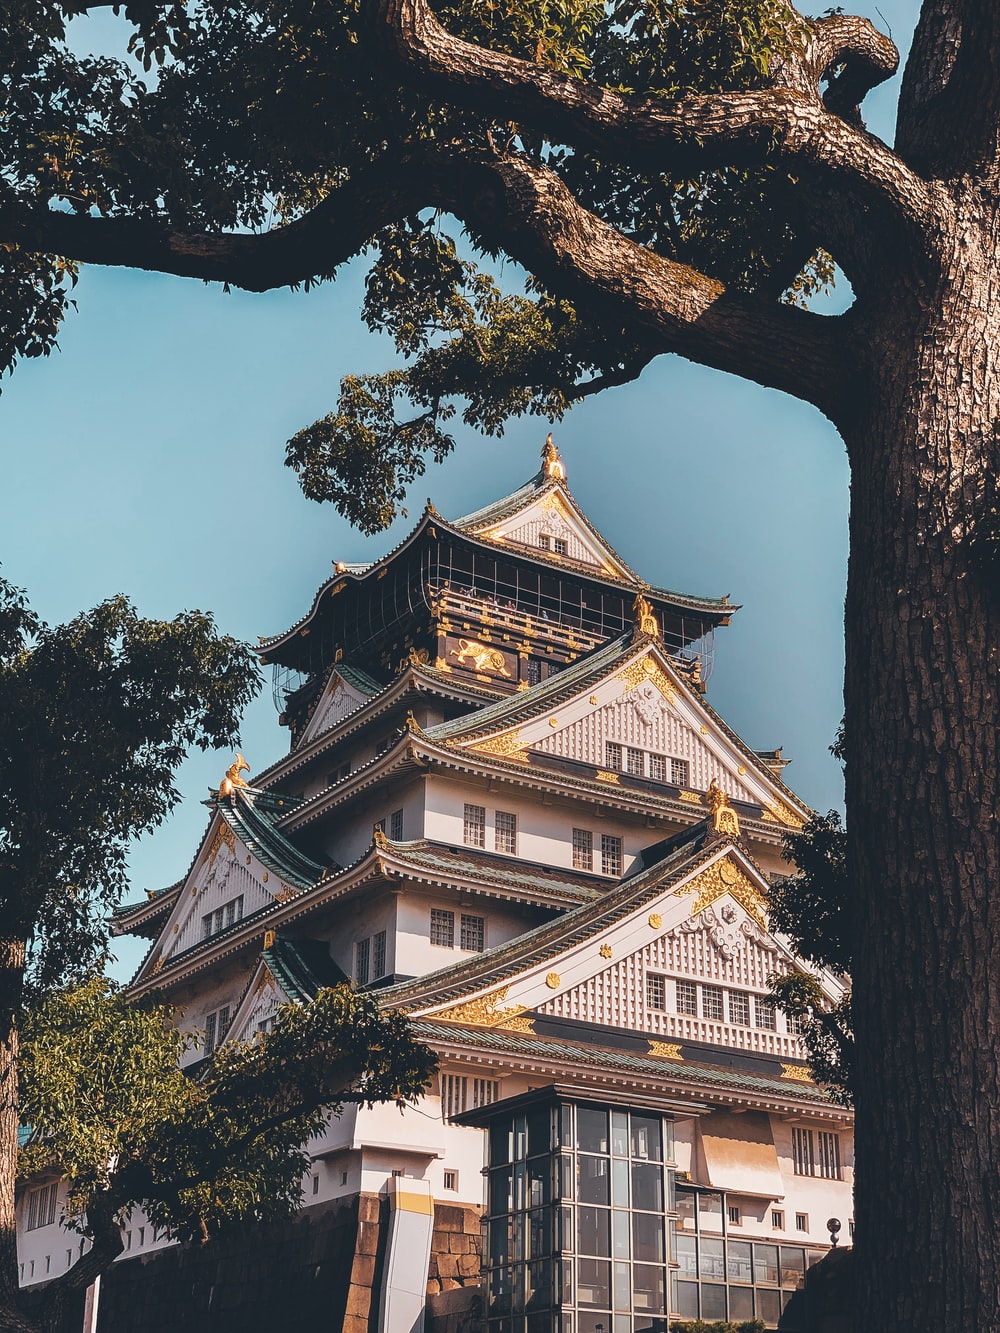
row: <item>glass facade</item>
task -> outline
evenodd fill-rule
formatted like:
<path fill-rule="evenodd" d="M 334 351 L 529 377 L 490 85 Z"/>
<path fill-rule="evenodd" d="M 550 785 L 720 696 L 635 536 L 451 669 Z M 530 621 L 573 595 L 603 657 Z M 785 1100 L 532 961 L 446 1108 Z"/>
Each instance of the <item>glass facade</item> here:
<path fill-rule="evenodd" d="M 823 1250 L 762 1240 L 738 1239 L 728 1234 L 723 1219 L 728 1215 L 724 1195 L 718 1192 L 676 1184 L 676 1216 L 673 1225 L 672 1250 L 676 1263 L 672 1284 L 671 1310 L 678 1318 L 739 1321 L 759 1318 L 768 1326 L 774 1328 L 793 1291 L 803 1284 L 806 1268 L 823 1256 Z"/>
<path fill-rule="evenodd" d="M 489 1128 L 487 1211 L 484 1221 L 483 1257 L 488 1333 L 666 1333 L 669 1286 L 669 1230 L 673 1207 L 673 1133 L 670 1119 L 646 1111 L 565 1102 L 533 1104 L 494 1121 Z"/>

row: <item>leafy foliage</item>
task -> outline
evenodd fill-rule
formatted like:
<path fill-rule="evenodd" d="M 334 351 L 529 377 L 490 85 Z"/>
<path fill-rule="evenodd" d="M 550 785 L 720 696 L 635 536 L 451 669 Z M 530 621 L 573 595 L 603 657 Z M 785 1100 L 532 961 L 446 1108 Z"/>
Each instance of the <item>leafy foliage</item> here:
<path fill-rule="evenodd" d="M 302 1178 L 311 1161 L 304 1146 L 347 1101 L 404 1103 L 419 1096 L 436 1066 L 433 1053 L 412 1039 L 403 1015 L 380 1012 L 375 999 L 342 986 L 321 992 L 311 1004 L 280 1009 L 274 1031 L 247 1045 L 227 1043 L 196 1079 L 180 1071 L 178 1061 L 192 1040 L 175 1026 L 172 1010 L 152 999 L 129 1000 L 107 980 L 92 978 L 81 986 L 50 992 L 26 1017 L 21 1065 L 22 1115 L 35 1132 L 19 1158 L 23 1174 L 54 1167 L 71 1181 L 68 1223 L 83 1234 L 93 1236 L 95 1224 L 117 1225 L 138 1204 L 157 1228 L 178 1239 L 202 1238 L 236 1223 L 285 1217 L 302 1203 Z"/>
<path fill-rule="evenodd" d="M 104 916 L 125 888 L 126 852 L 132 837 L 159 824 L 179 798 L 172 774 L 191 745 L 204 749 L 235 740 L 239 715 L 258 689 L 259 671 L 248 649 L 230 637 L 217 635 L 211 616 L 189 611 L 168 622 L 140 618 L 125 597 L 116 597 L 60 626 L 46 626 L 32 613 L 22 593 L 0 579 L 0 935 L 32 941 L 32 973 L 41 987 L 85 972 L 102 953 L 106 937 Z"/>
<path fill-rule="evenodd" d="M 701 1319 L 670 1321 L 670 1333 L 765 1333 L 765 1325 L 763 1321 L 758 1319 L 737 1322 L 723 1321 L 713 1321 L 707 1322 Z"/>
<path fill-rule="evenodd" d="M 525 156 L 558 172 L 585 206 L 651 251 L 697 268 L 736 290 L 802 302 L 832 279 L 832 266 L 791 206 L 795 184 L 772 167 L 713 169 L 682 178 L 637 174 L 547 137 L 544 125 L 495 121 L 400 84 L 367 31 L 358 0 L 141 0 L 122 7 L 145 79 L 126 60 L 78 58 L 66 43 L 66 19 L 86 9 L 81 0 L 15 1 L 0 21 L 0 213 L 48 206 L 109 218 L 149 219 L 177 229 L 261 231 L 303 217 L 361 170 L 420 144 Z M 335 411 L 293 437 L 286 454 L 308 497 L 329 502 L 368 531 L 388 525 L 414 479 L 454 446 L 446 426 L 460 409 L 465 424 L 498 436 L 507 417 L 527 413 L 558 419 L 580 396 L 636 376 L 653 354 L 633 329 L 610 326 L 527 281 L 522 292 L 502 290 L 495 274 L 476 265 L 497 258 L 483 238 L 467 232 L 465 259 L 435 217 L 402 218 L 369 239 L 372 262 L 363 314 L 370 327 L 390 332 L 406 368 L 344 377 Z M 441 0 L 436 13 L 451 31 L 472 41 L 598 85 L 661 97 L 758 87 L 808 31 L 787 0 L 550 0 L 504 5 L 473 0 Z M 9 251 L 0 290 L 11 316 L 0 330 L 0 371 L 52 347 L 74 272 L 61 261 Z M 337 265 L 319 262 L 309 282 L 330 278 Z"/>

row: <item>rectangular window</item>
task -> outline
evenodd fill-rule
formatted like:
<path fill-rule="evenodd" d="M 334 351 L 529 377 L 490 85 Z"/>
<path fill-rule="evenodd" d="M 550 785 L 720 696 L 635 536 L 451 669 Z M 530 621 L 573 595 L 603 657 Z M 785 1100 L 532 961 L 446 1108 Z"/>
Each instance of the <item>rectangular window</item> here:
<path fill-rule="evenodd" d="M 702 985 L 702 1017 L 721 1022 L 723 1018 L 723 993 L 721 988 L 707 985 Z"/>
<path fill-rule="evenodd" d="M 555 553 L 561 555 L 567 555 L 567 543 L 566 539 L 554 538 L 552 540 L 552 548 Z"/>
<path fill-rule="evenodd" d="M 467 1110 L 467 1077 L 444 1073 L 441 1077 L 442 1095 L 442 1110 L 443 1118 L 447 1120 Z"/>
<path fill-rule="evenodd" d="M 213 915 L 210 913 L 202 917 L 202 940 L 209 939 L 213 932 L 212 927 Z"/>
<path fill-rule="evenodd" d="M 443 1174 L 443 1186 L 445 1190 L 452 1191 L 457 1191 L 458 1187 L 458 1173 L 455 1171 L 445 1170 Z"/>
<path fill-rule="evenodd" d="M 739 992 L 729 992 L 729 1008 L 730 1022 L 736 1025 L 749 1026 L 749 998 L 747 994 Z"/>
<path fill-rule="evenodd" d="M 430 932 L 430 944 L 449 948 L 454 947 L 455 931 L 455 921 L 453 912 L 439 909 L 431 909 Z"/>
<path fill-rule="evenodd" d="M 686 788 L 689 784 L 689 766 L 688 761 L 676 758 L 671 758 L 670 762 L 671 770 L 671 783 L 677 786 Z"/>
<path fill-rule="evenodd" d="M 796 1230 L 802 1232 L 808 1232 L 809 1228 L 808 1223 L 808 1215 L 801 1213 L 796 1213 L 795 1222 Z"/>
<path fill-rule="evenodd" d="M 784 1213 L 780 1210 L 772 1210 L 771 1215 L 771 1225 L 772 1229 L 780 1230 L 784 1230 Z"/>
<path fill-rule="evenodd" d="M 621 744 L 614 742 L 607 742 L 605 748 L 605 767 L 610 770 L 619 771 L 622 766 L 622 748 Z"/>
<path fill-rule="evenodd" d="M 390 819 L 390 830 L 389 835 L 392 840 L 399 841 L 403 839 L 403 809 L 392 812 Z"/>
<path fill-rule="evenodd" d="M 589 830 L 573 828 L 572 836 L 573 868 L 588 871 L 593 871 L 593 833 Z"/>
<path fill-rule="evenodd" d="M 728 1220 L 729 1224 L 738 1226 L 742 1223 L 741 1214 L 741 1210 L 739 1206 L 735 1205 L 728 1205 Z"/>
<path fill-rule="evenodd" d="M 312 1193 L 314 1196 L 319 1194 L 319 1185 L 320 1183 L 319 1176 L 314 1174 L 312 1177 Z"/>
<path fill-rule="evenodd" d="M 469 915 L 462 913 L 460 919 L 460 946 L 462 950 L 479 952 L 485 948 L 485 918 L 477 915 Z"/>
<path fill-rule="evenodd" d="M 664 756 L 655 754 L 648 755 L 649 769 L 649 776 L 651 780 L 659 782 L 666 782 L 666 761 Z"/>
<path fill-rule="evenodd" d="M 499 852 L 511 854 L 515 854 L 517 849 L 516 814 L 498 810 L 495 813 L 495 849 Z"/>
<path fill-rule="evenodd" d="M 797 1015 L 786 1013 L 785 1018 L 787 1032 L 792 1035 L 801 1035 L 803 1031 L 803 1019 Z"/>
<path fill-rule="evenodd" d="M 377 979 L 386 975 L 386 932 L 382 931 L 375 934 L 372 938 L 372 979 Z"/>
<path fill-rule="evenodd" d="M 499 1082 L 495 1080 L 479 1078 L 473 1078 L 473 1108 L 490 1105 L 499 1099 Z"/>
<path fill-rule="evenodd" d="M 647 1008 L 658 1011 L 664 1011 L 666 1007 L 666 990 L 665 979 L 662 975 L 646 974 L 646 1000 Z"/>
<path fill-rule="evenodd" d="M 203 1055 L 207 1057 L 212 1054 L 216 1046 L 217 1030 L 217 1014 L 213 1012 L 207 1015 L 205 1019 L 205 1030 L 203 1048 Z"/>
<path fill-rule="evenodd" d="M 814 1131 L 793 1126 L 792 1133 L 793 1165 L 795 1174 L 833 1179 L 841 1179 L 841 1170 L 838 1134 L 828 1131 Z"/>
<path fill-rule="evenodd" d="M 622 873 L 622 841 L 620 837 L 609 835 L 602 835 L 601 839 L 602 853 L 602 874 L 620 877 Z"/>
<path fill-rule="evenodd" d="M 550 547 L 550 537 L 545 534 L 539 534 L 538 540 L 538 544 L 541 549 L 548 550 Z"/>
<path fill-rule="evenodd" d="M 370 979 L 370 966 L 371 942 L 369 937 L 356 942 L 355 949 L 355 979 L 359 985 L 367 985 Z"/>
<path fill-rule="evenodd" d="M 529 686 L 538 685 L 541 680 L 541 664 L 539 660 L 535 659 L 528 659 L 526 666 L 526 678 Z"/>
<path fill-rule="evenodd" d="M 755 1028 L 771 1030 L 776 1030 L 776 1015 L 774 1003 L 760 997 L 754 997 Z"/>
<path fill-rule="evenodd" d="M 32 1230 L 49 1225 L 55 1221 L 56 1207 L 58 1191 L 58 1181 L 29 1191 L 26 1230 Z"/>
<path fill-rule="evenodd" d="M 629 775 L 640 777 L 644 776 L 644 751 L 631 747 L 626 747 L 626 770 Z"/>
<path fill-rule="evenodd" d="M 680 980 L 676 982 L 676 1013 L 693 1016 L 697 1016 L 697 996 L 695 982 Z"/>
<path fill-rule="evenodd" d="M 466 803 L 464 807 L 464 817 L 463 838 L 465 845 L 481 848 L 485 848 L 486 813 L 485 807 Z"/>
<path fill-rule="evenodd" d="M 241 920 L 243 916 L 243 896 L 241 895 L 226 904 L 202 917 L 202 940 L 207 939 Z"/>
<path fill-rule="evenodd" d="M 839 1144 L 839 1139 L 836 1133 L 825 1131 L 819 1131 L 816 1136 L 817 1140 L 817 1153 L 816 1157 L 818 1169 L 817 1174 L 827 1179 L 840 1179 L 841 1175 Z"/>

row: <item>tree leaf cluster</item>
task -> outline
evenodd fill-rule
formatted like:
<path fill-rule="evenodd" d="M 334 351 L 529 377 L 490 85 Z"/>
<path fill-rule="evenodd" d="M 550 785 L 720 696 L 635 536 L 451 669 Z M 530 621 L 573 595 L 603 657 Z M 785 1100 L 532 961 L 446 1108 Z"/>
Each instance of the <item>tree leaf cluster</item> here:
<path fill-rule="evenodd" d="M 432 1052 L 412 1038 L 404 1015 L 381 1012 L 375 999 L 345 985 L 322 991 L 312 1003 L 281 1008 L 273 1031 L 247 1044 L 226 1043 L 192 1075 L 177 1067 L 193 1040 L 180 1029 L 184 1017 L 153 998 L 131 1000 L 105 979 L 93 978 L 82 985 L 49 992 L 25 1017 L 21 1062 L 22 1116 L 33 1132 L 19 1159 L 22 1174 L 54 1169 L 71 1182 L 67 1222 L 84 1235 L 95 1236 L 95 1227 L 116 1228 L 138 1204 L 156 1229 L 180 1240 L 203 1239 L 232 1225 L 284 1217 L 302 1203 L 302 1179 L 311 1162 L 305 1144 L 348 1101 L 405 1103 L 420 1096 L 437 1065 Z"/>

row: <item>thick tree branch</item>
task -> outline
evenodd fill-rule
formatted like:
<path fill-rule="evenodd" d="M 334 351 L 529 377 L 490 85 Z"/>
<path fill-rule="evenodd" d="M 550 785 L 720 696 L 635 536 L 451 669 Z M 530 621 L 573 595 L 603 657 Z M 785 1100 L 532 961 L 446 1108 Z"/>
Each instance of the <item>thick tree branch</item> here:
<path fill-rule="evenodd" d="M 925 176 L 954 180 L 970 172 L 995 184 L 1000 170 L 1000 5 L 991 0 L 924 0 L 902 82 L 897 123 L 897 148 L 901 155 Z"/>
<path fill-rule="evenodd" d="M 818 94 L 819 79 L 842 64 L 830 90 L 837 109 L 891 74 L 896 66 L 895 47 L 864 20 L 835 17 L 819 25 L 800 59 L 787 59 L 771 88 L 668 100 L 647 96 L 629 96 L 463 40 L 441 27 L 424 0 L 369 0 L 371 17 L 386 44 L 419 77 L 422 88 L 434 87 L 451 101 L 488 115 L 540 125 L 548 139 L 568 143 L 648 171 L 688 174 L 718 166 L 780 164 L 819 183 L 834 185 L 851 207 L 877 210 L 881 227 L 898 221 L 928 249 L 943 200 L 883 143 L 830 111 Z"/>

